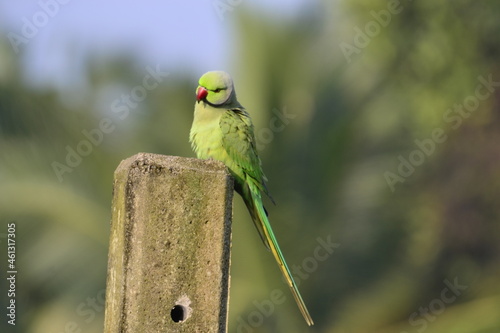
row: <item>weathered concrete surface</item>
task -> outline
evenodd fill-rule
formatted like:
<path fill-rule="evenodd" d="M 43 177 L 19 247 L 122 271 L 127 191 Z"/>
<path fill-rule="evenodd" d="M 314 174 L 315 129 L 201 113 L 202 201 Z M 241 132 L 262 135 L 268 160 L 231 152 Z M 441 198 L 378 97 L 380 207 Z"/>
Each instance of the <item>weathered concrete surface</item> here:
<path fill-rule="evenodd" d="M 226 332 L 228 303 L 233 180 L 221 162 L 142 153 L 140 153 L 121 162 L 115 172 L 106 299 L 105 333 L 204 332 Z"/>

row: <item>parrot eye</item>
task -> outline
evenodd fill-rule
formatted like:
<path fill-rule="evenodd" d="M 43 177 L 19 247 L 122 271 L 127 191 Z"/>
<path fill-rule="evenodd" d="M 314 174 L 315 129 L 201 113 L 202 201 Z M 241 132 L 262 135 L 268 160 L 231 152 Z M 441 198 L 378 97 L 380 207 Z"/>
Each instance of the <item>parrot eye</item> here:
<path fill-rule="evenodd" d="M 222 89 L 218 88 L 219 89 L 214 90 L 215 93 L 219 93 Z"/>

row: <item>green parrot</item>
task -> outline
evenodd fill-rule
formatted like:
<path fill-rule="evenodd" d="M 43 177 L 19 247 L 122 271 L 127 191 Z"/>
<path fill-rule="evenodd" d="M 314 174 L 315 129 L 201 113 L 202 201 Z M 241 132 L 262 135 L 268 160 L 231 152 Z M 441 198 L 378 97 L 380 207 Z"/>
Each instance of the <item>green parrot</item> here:
<path fill-rule="evenodd" d="M 266 186 L 266 178 L 261 167 L 261 162 L 256 150 L 256 143 L 252 121 L 248 113 L 237 100 L 232 79 L 228 73 L 221 71 L 206 72 L 200 79 L 196 92 L 196 99 L 193 122 L 190 133 L 190 142 L 198 158 L 205 159 L 213 159 L 221 161 L 227 166 L 235 180 L 235 189 L 242 197 L 248 209 L 261 238 L 276 260 L 281 271 L 289 286 L 301 312 L 309 326 L 313 325 L 313 321 L 301 296 L 280 249 L 268 219 L 267 214 L 262 202 L 262 192 L 272 199 Z"/>

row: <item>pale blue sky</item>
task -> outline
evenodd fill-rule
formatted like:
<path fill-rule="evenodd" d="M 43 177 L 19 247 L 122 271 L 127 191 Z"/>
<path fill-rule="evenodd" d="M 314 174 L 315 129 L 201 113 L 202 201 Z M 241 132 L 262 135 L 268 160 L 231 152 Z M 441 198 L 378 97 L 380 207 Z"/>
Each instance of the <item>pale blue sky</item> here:
<path fill-rule="evenodd" d="M 230 64 L 229 56 L 234 55 L 231 30 L 237 11 L 246 9 L 250 6 L 275 19 L 292 19 L 311 0 L 251 0 L 144 0 L 140 1 L 110 0 L 44 0 L 15 2 L 3 0 L 0 4 L 0 33 L 4 40 L 9 32 L 21 35 L 25 18 L 32 22 L 36 16 L 39 20 L 39 31 L 24 44 L 23 59 L 26 70 L 25 75 L 31 83 L 36 85 L 48 83 L 60 87 L 73 83 L 78 79 L 78 70 L 85 56 L 91 53 L 102 55 L 133 51 L 139 59 L 150 65 L 162 64 L 167 71 L 191 71 L 197 74 L 208 69 L 227 69 Z M 216 3 L 229 5 L 230 9 L 221 15 L 215 8 Z M 47 4 L 48 11 L 53 11 L 53 16 L 44 22 L 48 15 L 39 13 L 43 11 L 42 4 Z M 68 2 L 55 8 L 53 3 Z"/>

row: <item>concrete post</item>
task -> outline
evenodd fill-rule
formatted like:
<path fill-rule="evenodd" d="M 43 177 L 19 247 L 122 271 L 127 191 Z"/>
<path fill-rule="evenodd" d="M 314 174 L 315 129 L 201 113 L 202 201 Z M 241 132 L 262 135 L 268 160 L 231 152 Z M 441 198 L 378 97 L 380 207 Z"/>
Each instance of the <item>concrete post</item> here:
<path fill-rule="evenodd" d="M 226 332 L 228 305 L 233 180 L 223 164 L 215 161 L 140 153 L 123 161 L 115 171 L 105 313 L 105 333 L 204 332 Z"/>

